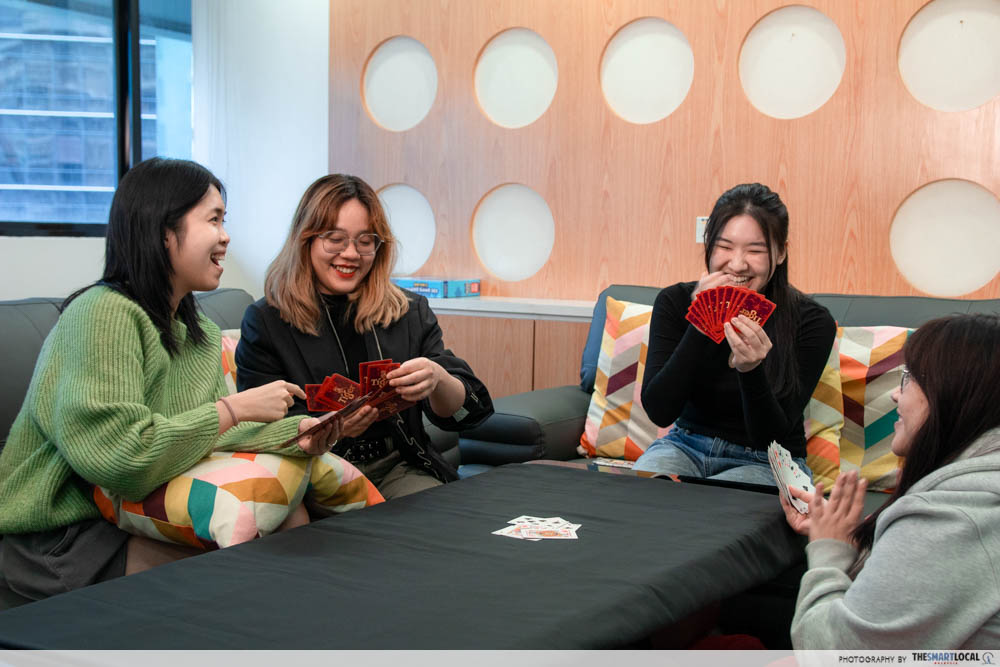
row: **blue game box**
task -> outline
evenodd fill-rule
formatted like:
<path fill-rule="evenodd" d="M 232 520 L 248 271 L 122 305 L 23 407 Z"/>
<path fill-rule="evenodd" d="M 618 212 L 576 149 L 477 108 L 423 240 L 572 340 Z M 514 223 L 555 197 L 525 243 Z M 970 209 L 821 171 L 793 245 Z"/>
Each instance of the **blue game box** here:
<path fill-rule="evenodd" d="M 430 298 L 480 297 L 480 279 L 455 279 L 412 277 L 392 277 L 392 282 L 403 288 Z"/>

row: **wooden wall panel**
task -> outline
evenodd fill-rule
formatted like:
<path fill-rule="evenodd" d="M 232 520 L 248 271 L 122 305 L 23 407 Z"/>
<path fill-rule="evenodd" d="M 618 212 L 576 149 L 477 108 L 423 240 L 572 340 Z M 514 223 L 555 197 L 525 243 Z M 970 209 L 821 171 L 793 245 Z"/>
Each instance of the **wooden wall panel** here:
<path fill-rule="evenodd" d="M 803 118 L 779 121 L 757 111 L 744 95 L 738 73 L 739 51 L 747 32 L 767 13 L 789 3 L 784 0 L 617 0 L 613 2 L 550 0 L 331 0 L 330 170 L 357 173 L 376 187 L 406 182 L 424 193 L 436 214 L 438 238 L 422 274 L 483 277 L 484 295 L 593 299 L 610 282 L 658 285 L 697 278 L 702 268 L 702 247 L 694 242 L 694 217 L 707 214 L 719 193 L 739 182 L 762 181 L 780 192 L 791 214 L 790 270 L 793 282 L 805 291 L 918 294 L 893 265 L 889 248 L 889 227 L 897 206 L 916 188 L 941 178 L 965 178 L 1000 194 L 1000 98 L 968 112 L 943 113 L 926 108 L 909 95 L 898 73 L 896 50 L 905 25 L 927 0 L 809 0 L 838 25 L 845 42 L 848 65 L 838 90 L 822 108 Z M 645 16 L 663 17 L 685 33 L 695 56 L 695 80 L 683 104 L 667 119 L 648 125 L 630 125 L 605 104 L 599 82 L 600 60 L 607 41 L 626 23 Z M 497 127 L 480 110 L 473 91 L 476 56 L 493 36 L 510 27 L 527 27 L 539 33 L 554 50 L 559 66 L 559 86 L 549 110 L 534 124 L 514 130 Z M 479 263 L 470 239 L 472 215 L 481 196 L 507 181 L 524 183 L 546 198 L 556 222 L 555 244 L 547 266 L 525 281 L 507 282 L 491 277 Z M 409 35 L 426 45 L 438 66 L 438 95 L 427 117 L 413 129 L 396 134 L 376 126 L 363 107 L 361 83 L 365 61 L 381 42 L 395 35 Z M 1000 298 L 1000 275 L 969 297 Z"/>
<path fill-rule="evenodd" d="M 445 346 L 469 363 L 476 374 L 488 388 L 493 398 L 531 390 L 533 386 L 533 320 L 461 316 L 457 315 L 439 315 L 438 320 L 443 332 Z"/>
<path fill-rule="evenodd" d="M 536 320 L 535 324 L 534 337 L 534 362 L 533 385 L 534 389 L 540 389 L 579 383 L 581 358 L 590 324 L 589 322 L 575 322 Z"/>

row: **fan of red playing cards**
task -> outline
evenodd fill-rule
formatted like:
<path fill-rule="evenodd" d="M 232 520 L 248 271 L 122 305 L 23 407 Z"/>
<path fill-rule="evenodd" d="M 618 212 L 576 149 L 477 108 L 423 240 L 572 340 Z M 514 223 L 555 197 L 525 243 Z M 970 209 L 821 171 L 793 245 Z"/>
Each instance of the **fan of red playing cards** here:
<path fill-rule="evenodd" d="M 310 412 L 340 410 L 360 397 L 365 397 L 365 401 L 354 410 L 359 409 L 365 405 L 371 405 L 379 410 L 377 421 L 388 417 L 414 404 L 401 398 L 388 383 L 385 375 L 401 366 L 390 359 L 359 363 L 359 375 L 360 383 L 338 374 L 334 374 L 325 378 L 321 384 L 306 384 L 304 388 L 307 396 L 307 407 Z"/>
<path fill-rule="evenodd" d="M 775 309 L 775 304 L 757 292 L 742 287 L 730 286 L 720 286 L 703 290 L 697 294 L 689 308 L 685 318 L 703 333 L 717 343 L 721 343 L 725 336 L 723 325 L 738 315 L 744 315 L 762 327 Z"/>
<path fill-rule="evenodd" d="M 359 383 L 339 374 L 328 375 L 321 384 L 306 384 L 304 388 L 307 398 L 307 407 L 310 412 L 326 412 L 314 426 L 298 434 L 283 444 L 289 444 L 317 431 L 331 420 L 341 420 L 366 406 L 372 406 L 378 410 L 376 421 L 382 420 L 414 405 L 413 403 L 404 399 L 389 385 L 386 375 L 391 371 L 399 368 L 400 364 L 390 359 L 359 363 Z"/>

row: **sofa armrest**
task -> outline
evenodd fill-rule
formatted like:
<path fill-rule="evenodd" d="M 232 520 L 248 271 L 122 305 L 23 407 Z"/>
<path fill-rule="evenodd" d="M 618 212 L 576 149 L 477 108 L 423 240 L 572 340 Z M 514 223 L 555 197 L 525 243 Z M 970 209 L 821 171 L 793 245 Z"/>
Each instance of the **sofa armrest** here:
<path fill-rule="evenodd" d="M 582 434 L 591 396 L 576 385 L 567 385 L 558 387 L 527 392 L 494 399 L 495 413 L 477 427 L 461 432 L 462 463 L 487 463 L 493 465 L 541 458 L 559 460 L 569 460 L 578 456 L 576 449 Z"/>
<path fill-rule="evenodd" d="M 428 420 L 426 416 L 423 416 L 423 426 L 430 439 L 432 447 L 444 457 L 449 463 L 457 468 L 460 463 L 459 436 L 458 432 L 446 431 L 436 426 Z"/>

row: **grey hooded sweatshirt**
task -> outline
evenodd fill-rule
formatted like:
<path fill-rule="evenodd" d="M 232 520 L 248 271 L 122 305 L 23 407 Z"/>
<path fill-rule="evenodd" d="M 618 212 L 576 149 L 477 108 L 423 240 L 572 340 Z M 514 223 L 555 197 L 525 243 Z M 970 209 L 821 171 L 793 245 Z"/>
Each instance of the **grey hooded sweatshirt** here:
<path fill-rule="evenodd" d="M 859 572 L 855 547 L 835 539 L 818 539 L 807 546 L 808 571 L 803 575 L 791 630 L 792 644 L 797 649 L 997 649 L 1000 645 L 1000 427 L 981 436 L 956 460 L 921 479 L 878 518 L 871 552 Z M 847 572 L 857 571 L 854 581 Z"/>

